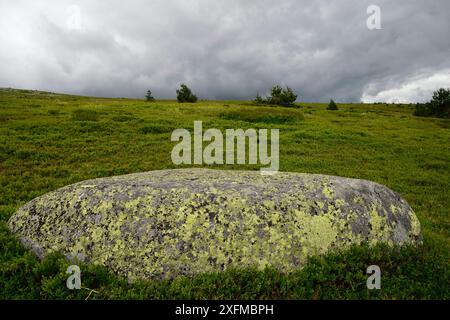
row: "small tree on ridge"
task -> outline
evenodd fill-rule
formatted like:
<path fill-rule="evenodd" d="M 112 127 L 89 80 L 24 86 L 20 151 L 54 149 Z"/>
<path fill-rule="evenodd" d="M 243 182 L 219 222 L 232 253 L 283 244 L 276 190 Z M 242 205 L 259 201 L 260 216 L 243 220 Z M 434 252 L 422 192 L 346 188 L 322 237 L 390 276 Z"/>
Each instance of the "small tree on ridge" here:
<path fill-rule="evenodd" d="M 152 94 L 151 90 L 148 90 L 146 96 L 145 95 L 146 101 L 152 102 L 156 100 L 155 99 L 152 95 Z"/>
<path fill-rule="evenodd" d="M 336 104 L 333 99 L 331 99 L 329 104 L 327 108 L 327 110 L 338 110 L 338 108 Z"/>
<path fill-rule="evenodd" d="M 279 85 L 275 85 L 277 86 L 272 87 L 270 96 L 266 98 L 262 98 L 258 93 L 254 101 L 257 104 L 265 104 L 285 106 L 293 106 L 298 96 L 297 96 L 289 86 L 284 89 Z"/>
<path fill-rule="evenodd" d="M 198 99 L 196 95 L 194 95 L 190 89 L 185 84 L 181 84 L 179 89 L 176 90 L 177 95 L 177 99 L 179 103 L 186 102 L 195 103 Z"/>

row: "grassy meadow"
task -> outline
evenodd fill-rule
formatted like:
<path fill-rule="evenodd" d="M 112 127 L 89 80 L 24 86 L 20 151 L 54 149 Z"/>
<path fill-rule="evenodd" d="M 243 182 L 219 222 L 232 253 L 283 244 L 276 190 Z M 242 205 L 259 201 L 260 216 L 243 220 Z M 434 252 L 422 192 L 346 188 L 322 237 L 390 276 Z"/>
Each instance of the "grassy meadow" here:
<path fill-rule="evenodd" d="M 0 89 L 0 299 L 283 299 L 450 299 L 450 120 L 414 117 L 412 105 L 376 104 L 338 104 L 339 111 L 326 110 L 326 104 L 302 103 L 296 108 L 257 106 L 247 101 L 203 101 L 193 104 L 181 104 L 174 101 L 146 102 L 142 100 L 83 97 L 24 90 Z M 401 194 L 415 211 L 422 225 L 424 244 L 419 248 L 407 247 L 402 249 L 355 247 L 348 251 L 313 258 L 305 268 L 285 275 L 275 270 L 228 270 L 222 273 L 206 274 L 193 277 L 180 277 L 170 281 L 143 281 L 130 284 L 99 266 L 81 266 L 83 290 L 71 291 L 65 287 L 67 262 L 61 255 L 53 254 L 40 262 L 9 233 L 5 222 L 21 206 L 33 198 L 60 187 L 87 179 L 174 167 L 169 154 L 176 143 L 169 141 L 172 130 L 184 127 L 192 132 L 194 120 L 203 120 L 203 128 L 280 128 L 280 171 L 319 173 L 371 180 L 385 185 Z M 382 271 L 381 290 L 367 290 L 365 269 L 372 264 L 380 265 Z M 222 165 L 213 168 L 258 170 L 258 165 Z"/>

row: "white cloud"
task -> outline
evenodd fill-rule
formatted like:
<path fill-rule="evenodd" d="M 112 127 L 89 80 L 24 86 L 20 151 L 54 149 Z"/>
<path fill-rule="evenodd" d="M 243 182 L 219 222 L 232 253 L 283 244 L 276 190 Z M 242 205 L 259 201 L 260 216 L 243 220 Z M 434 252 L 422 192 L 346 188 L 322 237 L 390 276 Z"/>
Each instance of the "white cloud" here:
<path fill-rule="evenodd" d="M 439 88 L 450 88 L 450 69 L 448 69 L 430 76 L 424 76 L 418 77 L 407 82 L 396 88 L 385 90 L 378 92 L 374 95 L 364 92 L 362 97 L 362 101 L 368 103 L 378 102 L 399 103 L 413 103 L 429 101 L 433 92 Z"/>

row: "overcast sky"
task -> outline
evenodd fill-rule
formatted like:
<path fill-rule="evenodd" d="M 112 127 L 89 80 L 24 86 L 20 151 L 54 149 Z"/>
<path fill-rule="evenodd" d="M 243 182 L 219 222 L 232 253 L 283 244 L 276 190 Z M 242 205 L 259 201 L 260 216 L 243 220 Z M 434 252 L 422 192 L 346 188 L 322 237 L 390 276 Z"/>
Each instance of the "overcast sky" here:
<path fill-rule="evenodd" d="M 289 85 L 298 93 L 301 101 L 328 101 L 331 97 L 338 101 L 397 101 L 414 102 L 428 100 L 432 91 L 440 87 L 450 87 L 450 0 L 317 0 L 254 0 L 214 0 L 91 1 L 40 1 L 0 0 L 0 87 L 26 88 L 89 95 L 120 97 L 143 97 L 147 89 L 151 88 L 156 98 L 175 98 L 175 89 L 182 83 L 187 83 L 200 98 L 217 99 L 250 99 L 257 93 L 264 94 L 275 84 Z M 366 25 L 367 9 L 373 3 L 381 8 L 381 30 L 369 30 Z"/>

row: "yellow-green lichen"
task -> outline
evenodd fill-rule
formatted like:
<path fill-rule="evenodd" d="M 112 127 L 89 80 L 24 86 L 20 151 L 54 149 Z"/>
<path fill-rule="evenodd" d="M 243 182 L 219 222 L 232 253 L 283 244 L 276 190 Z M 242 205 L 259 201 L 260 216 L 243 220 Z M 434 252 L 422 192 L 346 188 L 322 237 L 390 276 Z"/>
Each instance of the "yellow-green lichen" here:
<path fill-rule="evenodd" d="M 373 245 L 380 242 L 388 242 L 389 238 L 392 233 L 392 228 L 388 225 L 386 217 L 381 216 L 376 204 L 373 204 L 370 213 L 371 236 L 370 244 Z"/>
<path fill-rule="evenodd" d="M 177 275 L 222 270 L 232 267 L 264 267 L 270 265 L 287 272 L 303 266 L 309 256 L 346 248 L 351 244 L 384 242 L 395 244 L 394 228 L 400 223 L 407 231 L 406 243 L 416 241 L 420 234 L 420 224 L 406 203 L 399 201 L 383 186 L 374 186 L 378 192 L 369 193 L 368 182 L 317 175 L 283 173 L 273 176 L 262 176 L 255 172 L 223 171 L 195 169 L 167 170 L 87 181 L 66 187 L 38 198 L 21 208 L 9 221 L 9 226 L 16 234 L 27 239 L 45 252 L 60 251 L 95 264 L 104 265 L 129 278 L 170 278 Z"/>

